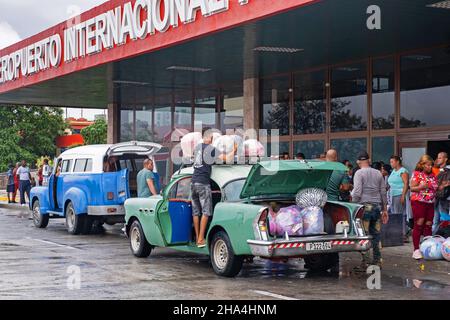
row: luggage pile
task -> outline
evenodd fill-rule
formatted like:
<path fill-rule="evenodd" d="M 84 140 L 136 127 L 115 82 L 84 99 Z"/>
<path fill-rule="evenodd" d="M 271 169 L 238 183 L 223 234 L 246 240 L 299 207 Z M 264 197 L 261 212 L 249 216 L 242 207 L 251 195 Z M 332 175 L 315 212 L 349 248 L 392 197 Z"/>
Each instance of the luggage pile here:
<path fill-rule="evenodd" d="M 278 236 L 303 236 L 321 234 L 324 232 L 324 216 L 323 209 L 327 201 L 327 196 L 325 191 L 315 188 L 309 188 L 299 191 L 296 197 L 296 204 L 288 207 L 281 208 L 277 211 L 276 205 L 271 205 L 270 209 L 269 220 L 271 234 Z"/>
<path fill-rule="evenodd" d="M 425 260 L 441 260 L 446 259 L 444 260 L 450 261 L 450 238 L 446 239 L 440 236 L 436 235 L 437 236 L 429 236 L 424 238 L 420 245 L 420 250 Z"/>
<path fill-rule="evenodd" d="M 240 157 L 244 156 L 247 157 L 263 157 L 265 154 L 265 148 L 260 142 L 255 139 L 249 139 L 244 141 L 242 137 L 238 135 L 222 135 L 214 131 L 213 136 L 213 142 L 212 144 L 220 153 L 229 155 L 225 162 L 229 163 L 233 162 L 236 155 Z M 194 151 L 197 145 L 203 143 L 201 132 L 192 132 L 183 136 L 180 141 L 181 149 L 183 154 L 183 158 L 192 159 Z"/>

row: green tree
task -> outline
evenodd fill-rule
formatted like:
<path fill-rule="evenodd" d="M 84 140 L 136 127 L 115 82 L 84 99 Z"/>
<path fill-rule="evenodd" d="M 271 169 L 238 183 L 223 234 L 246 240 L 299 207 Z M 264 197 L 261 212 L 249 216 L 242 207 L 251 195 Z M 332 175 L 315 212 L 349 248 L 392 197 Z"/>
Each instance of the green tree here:
<path fill-rule="evenodd" d="M 81 130 L 81 135 L 82 135 L 86 145 L 102 144 L 106 144 L 107 142 L 107 125 L 106 121 L 102 119 L 97 119 L 95 123 Z"/>
<path fill-rule="evenodd" d="M 45 155 L 52 157 L 56 155 L 56 149 L 55 140 L 57 136 L 61 135 L 67 126 L 63 117 L 63 112 L 61 108 L 55 107 L 21 106 L 0 106 L 0 172 L 6 170 L 9 163 L 14 163 L 23 159 L 33 165 L 38 157 Z"/>

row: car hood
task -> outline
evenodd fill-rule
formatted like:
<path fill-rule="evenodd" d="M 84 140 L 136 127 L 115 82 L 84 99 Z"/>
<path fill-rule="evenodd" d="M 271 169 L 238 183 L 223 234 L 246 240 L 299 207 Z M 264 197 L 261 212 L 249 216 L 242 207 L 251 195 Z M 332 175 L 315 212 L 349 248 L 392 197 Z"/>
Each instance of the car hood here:
<path fill-rule="evenodd" d="M 307 161 L 289 160 L 287 161 L 264 161 L 254 165 L 249 174 L 240 195 L 241 199 L 255 196 L 276 195 L 295 195 L 301 189 L 312 187 L 326 189 L 329 180 L 333 171 L 340 171 L 345 172 L 348 168 L 339 162 Z"/>

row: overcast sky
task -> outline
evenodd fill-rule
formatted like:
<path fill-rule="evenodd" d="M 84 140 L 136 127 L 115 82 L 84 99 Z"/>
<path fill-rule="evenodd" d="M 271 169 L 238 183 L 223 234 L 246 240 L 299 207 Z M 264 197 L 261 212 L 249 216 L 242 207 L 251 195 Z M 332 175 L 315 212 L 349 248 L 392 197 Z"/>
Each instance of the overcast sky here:
<path fill-rule="evenodd" d="M 0 49 L 5 47 L 18 41 L 36 34 L 65 20 L 77 13 L 85 11 L 107 1 L 103 0 L 18 0 L 14 1 L 8 0 L 0 0 Z"/>
<path fill-rule="evenodd" d="M 106 2 L 106 0 L 18 0 L 14 1 L 8 0 L 0 0 L 0 49 L 8 46 L 28 37 L 32 36 L 69 18 L 78 13 L 83 12 L 100 4 Z M 90 110 L 86 109 L 82 111 L 78 110 L 68 109 L 67 115 L 78 118 L 82 115 L 90 120 L 93 120 L 95 114 L 102 114 L 104 110 Z"/>

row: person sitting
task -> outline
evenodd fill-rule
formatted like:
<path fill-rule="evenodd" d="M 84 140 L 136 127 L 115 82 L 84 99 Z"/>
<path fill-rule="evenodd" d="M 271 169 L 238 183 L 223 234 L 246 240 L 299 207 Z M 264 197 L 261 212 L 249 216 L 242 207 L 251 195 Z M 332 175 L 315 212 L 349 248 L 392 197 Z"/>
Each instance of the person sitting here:
<path fill-rule="evenodd" d="M 138 173 L 137 177 L 137 181 L 138 197 L 141 198 L 147 198 L 153 195 L 158 195 L 159 191 L 157 188 L 157 184 L 155 180 L 155 176 L 153 172 L 154 166 L 152 159 L 146 159 L 144 162 L 144 166 L 142 170 Z"/>
<path fill-rule="evenodd" d="M 104 164 L 104 172 L 116 172 L 118 171 L 117 162 L 117 158 L 113 156 L 107 159 Z"/>

